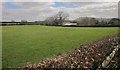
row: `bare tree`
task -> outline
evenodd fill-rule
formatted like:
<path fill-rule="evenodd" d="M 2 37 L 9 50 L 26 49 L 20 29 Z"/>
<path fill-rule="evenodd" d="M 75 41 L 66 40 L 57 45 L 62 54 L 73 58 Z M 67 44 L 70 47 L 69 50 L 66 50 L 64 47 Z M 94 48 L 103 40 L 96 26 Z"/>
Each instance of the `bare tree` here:
<path fill-rule="evenodd" d="M 44 21 L 46 21 L 48 25 L 62 25 L 65 20 L 66 20 L 69 15 L 69 14 L 62 11 L 59 11 L 57 14 L 52 16 L 53 17 L 49 17 Z"/>

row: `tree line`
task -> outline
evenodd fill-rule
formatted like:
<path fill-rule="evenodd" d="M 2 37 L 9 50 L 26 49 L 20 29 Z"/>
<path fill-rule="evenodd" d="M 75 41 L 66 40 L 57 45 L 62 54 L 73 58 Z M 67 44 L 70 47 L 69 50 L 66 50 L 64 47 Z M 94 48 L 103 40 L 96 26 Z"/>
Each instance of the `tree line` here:
<path fill-rule="evenodd" d="M 116 18 L 107 19 L 105 18 L 100 18 L 88 17 L 84 17 L 78 18 L 74 20 L 68 20 L 69 14 L 65 12 L 61 11 L 58 12 L 58 13 L 54 15 L 49 17 L 43 21 L 40 21 L 28 22 L 25 20 L 21 20 L 21 22 L 16 22 L 13 20 L 10 21 L 12 22 L 2 22 L 2 24 L 0 24 L 0 25 L 4 26 L 13 25 L 41 25 L 56 26 L 64 26 L 64 23 L 74 24 L 75 23 L 77 24 L 73 26 L 119 26 L 120 24 L 120 19 Z"/>

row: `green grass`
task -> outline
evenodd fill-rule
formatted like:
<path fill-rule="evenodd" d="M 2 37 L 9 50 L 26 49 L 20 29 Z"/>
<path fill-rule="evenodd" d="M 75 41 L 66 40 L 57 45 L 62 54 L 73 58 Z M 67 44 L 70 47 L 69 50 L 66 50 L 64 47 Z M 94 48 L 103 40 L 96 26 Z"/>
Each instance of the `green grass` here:
<path fill-rule="evenodd" d="M 90 28 L 84 27 L 63 27 L 45 26 L 4 26 L 6 27 L 2 27 L 2 41 L 3 47 L 2 45 L 3 57 L 3 67 L 17 67 L 25 65 L 28 62 L 34 62 L 32 63 L 38 62 L 42 59 L 44 59 L 48 57 L 50 57 L 59 53 L 64 53 L 69 51 L 73 49 L 73 48 L 77 48 L 81 44 L 89 43 L 96 40 L 97 39 L 99 39 L 108 35 L 117 34 L 118 30 L 119 29 L 114 27 L 104 28 L 100 28 L 94 27 L 96 28 L 88 27 Z"/>
<path fill-rule="evenodd" d="M 2 67 L 2 27 L 0 25 L 0 70 Z"/>

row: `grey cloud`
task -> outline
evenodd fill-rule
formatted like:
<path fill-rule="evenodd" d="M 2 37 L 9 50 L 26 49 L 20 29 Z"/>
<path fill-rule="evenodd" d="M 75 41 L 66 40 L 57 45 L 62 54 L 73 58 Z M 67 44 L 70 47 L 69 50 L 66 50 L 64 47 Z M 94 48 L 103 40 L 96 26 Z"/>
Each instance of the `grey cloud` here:
<path fill-rule="evenodd" d="M 15 2 L 17 3 L 13 3 L 18 5 L 22 7 L 21 8 L 13 9 L 15 8 L 11 9 L 6 9 L 4 6 L 2 10 L 3 17 L 2 15 L 2 20 L 23 20 L 23 19 L 31 21 L 30 20 L 32 21 L 33 20 L 41 20 L 45 17 L 41 17 L 41 15 L 49 13 L 47 12 L 51 10 L 51 8 L 50 10 L 48 6 L 52 3 L 44 2 L 38 2 L 40 3 L 36 2 Z"/>
<path fill-rule="evenodd" d="M 23 20 L 23 19 L 31 21 L 38 20 L 43 20 L 50 16 L 54 15 L 55 14 L 59 11 L 61 10 L 69 13 L 70 15 L 69 19 L 70 18 L 71 19 L 75 19 L 82 16 L 83 17 L 90 16 L 101 17 L 99 18 L 104 17 L 116 17 L 118 16 L 117 12 L 118 14 L 117 5 L 118 7 L 117 3 L 107 3 L 103 2 L 102 4 L 102 2 L 98 3 L 94 2 L 65 2 L 65 4 L 72 4 L 77 5 L 79 6 L 74 8 L 58 7 L 52 7 L 51 5 L 55 3 L 51 2 L 20 2 L 18 3 L 14 3 L 16 4 L 22 7 L 23 8 L 13 9 L 9 9 L 3 8 L 2 15 L 3 13 L 3 15 L 2 19 L 5 20 Z"/>

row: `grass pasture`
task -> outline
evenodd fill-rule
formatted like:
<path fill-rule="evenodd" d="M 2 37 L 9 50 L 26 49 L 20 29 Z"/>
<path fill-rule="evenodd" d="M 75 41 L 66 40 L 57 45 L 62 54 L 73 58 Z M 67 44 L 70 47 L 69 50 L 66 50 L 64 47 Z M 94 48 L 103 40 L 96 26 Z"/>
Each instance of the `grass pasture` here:
<path fill-rule="evenodd" d="M 30 62 L 34 62 L 32 63 L 38 62 L 42 59 L 44 59 L 48 57 L 50 57 L 59 53 L 64 53 L 69 51 L 75 48 L 79 47 L 80 44 L 90 43 L 91 42 L 106 36 L 109 35 L 117 34 L 118 32 L 118 28 L 116 27 L 81 27 L 63 27 L 45 26 L 39 26 L 33 25 L 35 26 L 30 25 L 32 26 L 8 26 L 2 27 L 2 47 L 3 65 L 4 68 L 9 67 L 16 67 L 25 65 L 25 63 Z"/>

